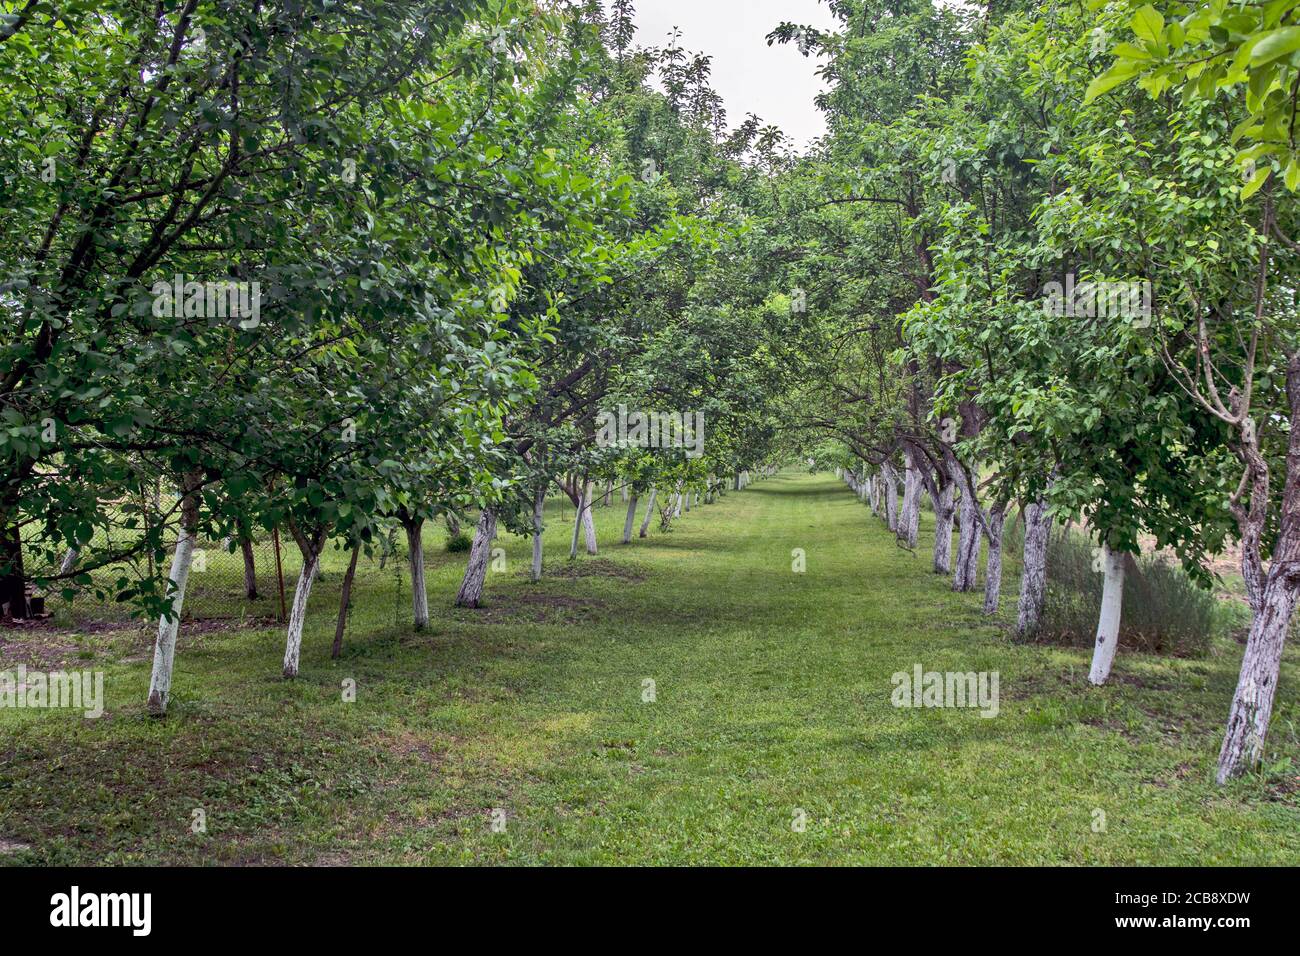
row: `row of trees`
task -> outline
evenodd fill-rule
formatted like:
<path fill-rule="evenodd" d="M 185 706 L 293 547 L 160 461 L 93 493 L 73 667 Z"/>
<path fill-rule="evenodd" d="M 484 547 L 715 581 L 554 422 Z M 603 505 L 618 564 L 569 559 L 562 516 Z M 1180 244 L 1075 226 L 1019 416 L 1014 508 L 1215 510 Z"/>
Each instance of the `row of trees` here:
<path fill-rule="evenodd" d="M 595 550 L 590 514 L 593 482 L 626 484 L 630 498 L 677 509 L 763 460 L 775 433 L 773 404 L 789 372 L 776 357 L 794 338 L 789 315 L 773 314 L 761 276 L 764 132 L 755 118 L 729 134 L 705 59 L 678 49 L 632 49 L 632 5 L 511 0 L 67 2 L 0 2 L 0 103 L 12 120 L 0 141 L 0 317 L 0 605 L 24 618 L 31 589 L 127 601 L 159 622 L 148 708 L 166 712 L 180 618 L 196 539 L 227 539 L 233 549 L 262 529 L 285 530 L 303 554 L 286 633 L 284 676 L 297 675 L 309 598 L 326 548 L 369 549 L 394 525 L 409 536 L 415 627 L 429 620 L 420 539 L 426 521 L 479 515 L 459 604 L 480 603 L 490 543 L 499 525 L 535 536 L 534 580 L 542 574 L 542 503 L 554 487 L 571 496 Z M 612 446 L 598 433 L 602 412 L 619 405 L 702 414 L 703 427 L 669 449 Z"/>
<path fill-rule="evenodd" d="M 769 38 L 823 54 L 831 89 L 821 100 L 832 131 L 818 154 L 789 166 L 782 183 L 791 208 L 792 283 L 805 288 L 827 341 L 826 356 L 791 412 L 838 442 L 850 482 L 882 510 L 906 547 L 916 546 L 918 501 L 924 489 L 934 503 L 937 529 L 933 567 L 962 591 L 976 587 L 981 538 L 987 544 L 985 611 L 998 610 L 1004 519 L 1015 502 L 1023 504 L 1026 534 L 1018 629 L 1032 634 L 1042 607 L 1048 529 L 1053 521 L 1082 520 L 1102 549 L 1105 585 L 1090 680 L 1105 683 L 1117 646 L 1125 561 L 1146 540 L 1175 554 L 1189 573 L 1208 584 L 1207 558 L 1234 544 L 1240 551 L 1252 623 L 1219 761 L 1220 783 L 1259 761 L 1271 716 L 1284 642 L 1300 590 L 1300 373 L 1294 292 L 1297 285 L 1295 116 L 1300 43 L 1297 4 L 1166 4 L 1162 11 L 1141 3 L 997 4 L 978 9 L 913 0 L 836 0 L 842 29 L 829 33 L 785 23 Z M 960 545 L 950 552 L 954 520 Z"/>

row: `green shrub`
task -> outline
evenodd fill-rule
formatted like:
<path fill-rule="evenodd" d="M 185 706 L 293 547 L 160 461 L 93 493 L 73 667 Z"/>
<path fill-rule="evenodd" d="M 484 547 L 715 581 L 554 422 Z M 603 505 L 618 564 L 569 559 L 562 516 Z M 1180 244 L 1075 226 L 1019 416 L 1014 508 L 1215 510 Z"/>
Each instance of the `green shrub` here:
<path fill-rule="evenodd" d="M 446 550 L 450 553 L 458 553 L 470 550 L 472 543 L 471 538 L 463 532 L 449 535 L 446 544 Z"/>
<path fill-rule="evenodd" d="M 1181 568 L 1158 555 L 1127 559 L 1120 636 L 1121 647 L 1132 651 L 1182 657 L 1198 657 L 1207 654 L 1219 620 L 1218 603 L 1213 594 L 1197 585 Z M 1103 586 L 1103 575 L 1094 570 L 1094 542 L 1077 534 L 1064 535 L 1054 528 L 1048 552 L 1048 581 L 1041 626 L 1035 641 L 1091 648 L 1095 636 Z"/>

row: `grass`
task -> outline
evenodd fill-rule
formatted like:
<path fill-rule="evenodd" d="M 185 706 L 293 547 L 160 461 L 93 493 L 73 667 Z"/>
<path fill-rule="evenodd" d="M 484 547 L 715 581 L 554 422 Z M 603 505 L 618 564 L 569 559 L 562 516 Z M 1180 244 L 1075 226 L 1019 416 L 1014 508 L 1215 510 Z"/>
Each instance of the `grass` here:
<path fill-rule="evenodd" d="M 670 532 L 620 547 L 623 507 L 596 510 L 602 555 L 566 562 L 572 510 L 554 502 L 547 531 L 547 576 L 539 586 L 527 582 L 528 541 L 506 536 L 507 569 L 488 576 L 489 609 L 468 612 L 450 607 L 465 556 L 446 553 L 440 529 L 427 540 L 431 627 L 421 634 L 409 629 L 409 586 L 363 559 L 344 658 L 328 659 L 344 556 L 332 553 L 307 626 L 300 680 L 280 680 L 281 630 L 187 627 L 182 635 L 171 715 L 159 722 L 142 713 L 149 672 L 147 632 L 106 631 L 65 638 L 67 666 L 104 669 L 108 714 L 91 721 L 67 711 L 0 710 L 0 846 L 23 844 L 0 857 L 10 864 L 323 863 L 372 864 L 1300 864 L 1300 741 L 1296 651 L 1288 651 L 1270 745 L 1270 770 L 1219 789 L 1211 777 L 1241 649 L 1225 639 L 1203 660 L 1120 654 L 1111 687 L 1088 688 L 1086 650 L 1014 644 L 980 612 L 982 594 L 953 594 L 929 569 L 927 513 L 921 551 L 910 555 L 834 478 L 788 472 L 686 515 Z M 990 720 L 971 710 L 893 708 L 891 675 L 919 663 L 927 670 L 999 671 L 1002 712 Z M 51 634 L 4 632 L 0 662 L 51 660 Z M 791 572 L 795 548 L 806 551 L 807 572 Z M 191 832 L 196 809 L 206 816 L 206 833 Z M 1014 614 L 1014 568 L 1003 589 Z M 342 699 L 346 679 L 356 681 L 356 702 Z"/>

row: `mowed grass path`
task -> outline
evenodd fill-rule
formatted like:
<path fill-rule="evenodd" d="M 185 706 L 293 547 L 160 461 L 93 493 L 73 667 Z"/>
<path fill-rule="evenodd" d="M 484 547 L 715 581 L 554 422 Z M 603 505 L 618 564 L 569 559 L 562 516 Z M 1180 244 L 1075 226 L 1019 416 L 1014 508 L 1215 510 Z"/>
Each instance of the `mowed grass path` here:
<path fill-rule="evenodd" d="M 1083 652 L 1009 643 L 1004 620 L 984 619 L 979 594 L 956 595 L 929 570 L 929 521 L 918 554 L 909 554 L 832 476 L 788 472 L 688 514 L 668 533 L 620 547 L 623 506 L 597 510 L 602 556 L 565 561 L 573 511 L 555 504 L 547 532 L 547 578 L 535 587 L 526 580 L 528 541 L 503 535 L 508 567 L 488 577 L 489 609 L 463 612 L 450 606 L 464 561 L 430 539 L 432 627 L 419 635 L 409 628 L 409 589 L 364 560 L 344 659 L 328 660 L 342 559 L 335 555 L 314 598 L 299 681 L 280 680 L 281 631 L 215 631 L 181 641 L 172 714 L 162 722 L 143 716 L 149 662 L 139 659 L 149 635 L 136 635 L 134 653 L 101 641 L 89 666 L 106 668 L 109 715 L 95 722 L 64 712 L 0 712 L 0 838 L 31 847 L 0 858 L 11 863 L 1064 864 L 1300 864 L 1300 807 L 1294 767 L 1216 788 L 1212 768 L 1239 658 L 1235 645 L 1202 662 L 1121 655 L 1112 687 L 1089 689 Z M 1000 672 L 1001 713 L 987 720 L 975 710 L 895 709 L 890 675 L 919 663 L 927 670 Z M 1297 660 L 1289 650 L 1271 747 L 1297 757 Z M 1004 586 L 1006 615 L 1015 612 L 1014 566 Z M 796 547 L 806 554 L 806 573 L 791 571 Z M 356 680 L 356 702 L 343 701 L 343 680 Z M 196 809 L 206 815 L 206 833 L 191 832 Z"/>

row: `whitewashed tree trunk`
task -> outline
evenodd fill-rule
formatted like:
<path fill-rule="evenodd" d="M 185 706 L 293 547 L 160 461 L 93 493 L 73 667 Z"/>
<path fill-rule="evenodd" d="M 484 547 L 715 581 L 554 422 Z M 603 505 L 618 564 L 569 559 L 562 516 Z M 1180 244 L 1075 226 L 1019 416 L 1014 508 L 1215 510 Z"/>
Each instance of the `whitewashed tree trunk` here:
<path fill-rule="evenodd" d="M 626 481 L 622 485 L 622 501 L 625 505 L 628 502 L 630 494 L 630 483 Z"/>
<path fill-rule="evenodd" d="M 609 507 L 612 502 L 612 495 L 614 483 L 612 479 L 608 479 L 606 485 L 603 497 L 603 507 Z"/>
<path fill-rule="evenodd" d="M 496 534 L 496 513 L 494 508 L 488 507 L 483 509 L 476 527 L 466 571 L 455 604 L 460 607 L 477 608 L 481 606 L 483 591 L 490 558 L 491 546 Z"/>
<path fill-rule="evenodd" d="M 172 595 L 170 619 L 167 615 L 160 618 L 155 648 L 151 679 L 147 700 L 147 711 L 154 716 L 163 716 L 166 712 L 173 672 L 175 650 L 186 588 L 195 546 L 195 537 L 192 530 L 182 526 L 179 534 L 169 575 L 169 590 Z"/>
<path fill-rule="evenodd" d="M 955 483 L 950 477 L 941 486 L 939 499 L 935 504 L 936 525 L 933 552 L 933 571 L 937 574 L 947 575 L 952 573 L 952 536 L 955 511 L 954 503 L 955 491 Z"/>
<path fill-rule="evenodd" d="M 75 566 L 79 557 L 79 549 L 75 548 L 69 548 L 65 554 L 61 564 L 59 574 L 65 575 L 71 572 Z"/>
<path fill-rule="evenodd" d="M 622 540 L 623 545 L 630 544 L 632 537 L 639 497 L 637 494 L 633 493 L 630 498 L 629 505 L 627 510 Z"/>
<path fill-rule="evenodd" d="M 643 521 L 639 530 L 639 538 L 646 538 L 648 533 L 655 510 L 657 494 L 657 488 L 652 485 L 649 494 Z"/>
<path fill-rule="evenodd" d="M 421 631 L 427 627 L 429 622 L 429 615 L 425 576 L 425 567 L 422 537 L 423 519 L 416 519 L 404 523 L 406 532 L 408 547 L 408 558 L 411 576 L 413 607 L 413 623 L 416 631 Z"/>
<path fill-rule="evenodd" d="M 972 485 L 957 465 L 951 465 L 961 484 L 961 498 L 958 519 L 958 547 L 952 587 L 954 591 L 967 592 L 974 590 L 977 585 L 979 553 L 982 533 L 979 521 L 979 506 Z"/>
<path fill-rule="evenodd" d="M 1022 639 L 1032 638 L 1038 631 L 1045 599 L 1048 545 L 1051 526 L 1051 516 L 1043 498 L 1029 502 L 1025 509 L 1025 532 L 1023 550 L 1023 564 L 1018 607 L 1017 636 Z"/>
<path fill-rule="evenodd" d="M 530 568 L 530 580 L 534 583 L 538 582 L 542 576 L 543 562 L 543 546 L 544 514 L 546 495 L 545 485 L 540 485 L 535 492 L 533 514 L 532 551 L 532 560 Z"/>
<path fill-rule="evenodd" d="M 586 552 L 590 555 L 598 554 L 597 540 L 594 523 L 592 489 L 594 484 L 588 480 L 584 485 L 582 515 L 582 522 Z"/>
<path fill-rule="evenodd" d="M 1123 552 L 1112 551 L 1108 545 L 1103 545 L 1104 585 L 1093 657 L 1088 680 L 1095 685 L 1103 685 L 1110 674 L 1118 643 L 1121 618 L 1125 570 L 1125 556 Z"/>
<path fill-rule="evenodd" d="M 882 467 L 885 518 L 890 531 L 897 532 L 899 523 L 897 473 L 890 462 L 885 462 Z"/>
<path fill-rule="evenodd" d="M 917 545 L 919 530 L 920 497 L 922 484 L 911 449 L 905 449 L 904 492 L 902 510 L 898 521 L 897 537 L 908 549 L 914 549 Z"/>
<path fill-rule="evenodd" d="M 682 499 L 681 506 L 683 513 L 689 513 L 691 509 L 691 502 L 692 492 L 689 490 L 685 490 L 681 496 Z"/>
<path fill-rule="evenodd" d="M 984 614 L 990 615 L 996 614 L 999 608 L 1002 576 L 1002 557 L 1003 533 L 1005 518 L 1005 505 L 999 504 L 992 508 L 988 517 L 988 546 L 986 559 L 985 582 Z"/>
<path fill-rule="evenodd" d="M 576 508 L 571 538 L 571 545 L 569 557 L 571 561 L 576 559 L 578 551 L 578 546 L 582 524 L 582 520 L 583 510 L 581 498 L 579 498 Z"/>
<path fill-rule="evenodd" d="M 299 672 L 302 637 L 310 594 L 320 568 L 320 552 L 323 547 L 324 541 L 323 535 L 305 549 L 300 548 L 303 552 L 303 566 L 299 576 L 289 617 L 285 652 L 283 664 L 283 676 L 290 679 L 295 678 Z"/>

